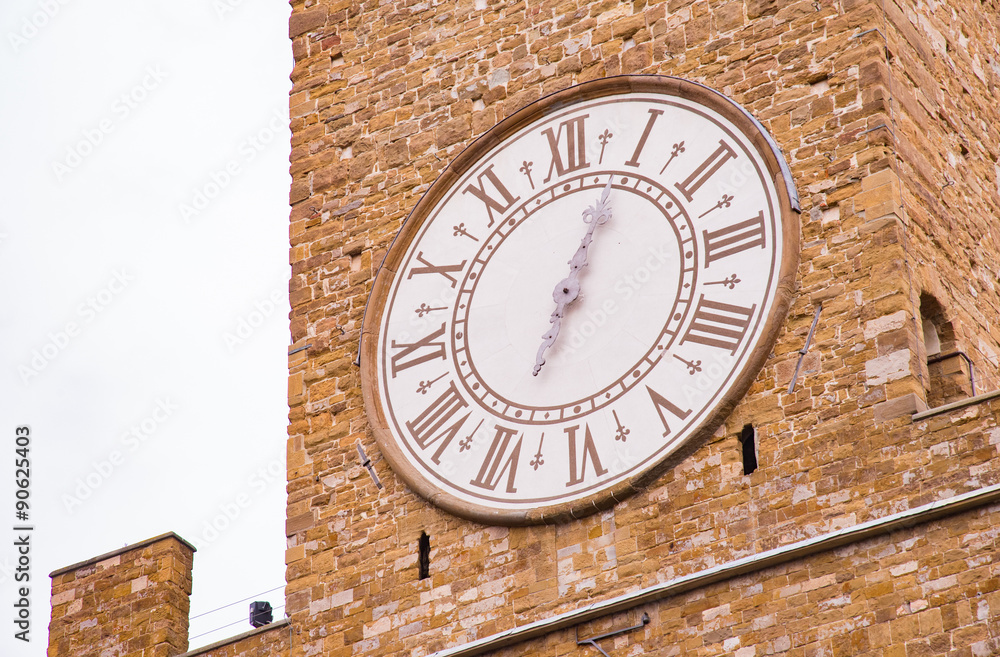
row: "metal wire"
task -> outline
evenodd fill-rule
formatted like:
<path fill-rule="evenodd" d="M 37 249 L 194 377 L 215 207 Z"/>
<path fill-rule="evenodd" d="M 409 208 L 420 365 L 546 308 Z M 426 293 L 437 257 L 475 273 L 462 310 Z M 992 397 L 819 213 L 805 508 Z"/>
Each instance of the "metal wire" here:
<path fill-rule="evenodd" d="M 243 623 L 248 623 L 248 617 L 240 620 L 229 623 L 211 630 L 206 631 L 192 637 L 189 637 L 189 641 L 213 633 L 222 629 Z M 285 604 L 274 608 L 271 610 L 276 611 L 284 608 Z"/>
<path fill-rule="evenodd" d="M 189 617 L 189 621 L 201 617 L 240 603 L 248 601 L 271 592 L 276 591 L 285 587 L 284 584 L 269 590 L 222 606 L 215 609 L 192 616 Z"/>

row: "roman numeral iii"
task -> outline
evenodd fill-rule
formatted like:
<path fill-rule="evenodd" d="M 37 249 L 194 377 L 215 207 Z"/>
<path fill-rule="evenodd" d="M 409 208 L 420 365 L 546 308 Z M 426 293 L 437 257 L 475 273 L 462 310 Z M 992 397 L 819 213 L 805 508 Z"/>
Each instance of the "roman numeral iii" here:
<path fill-rule="evenodd" d="M 757 216 L 751 219 L 712 231 L 704 230 L 703 235 L 706 247 L 705 268 L 714 261 L 755 247 L 766 248 L 766 237 L 763 213 L 762 210 Z"/>

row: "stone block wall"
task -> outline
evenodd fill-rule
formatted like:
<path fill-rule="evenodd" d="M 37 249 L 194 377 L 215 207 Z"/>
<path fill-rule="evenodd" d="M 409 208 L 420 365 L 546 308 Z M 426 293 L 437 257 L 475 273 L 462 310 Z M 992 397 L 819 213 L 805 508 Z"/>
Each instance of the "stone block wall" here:
<path fill-rule="evenodd" d="M 590 645 L 578 646 L 577 641 L 640 624 L 643 612 L 651 619 L 645 627 L 597 642 L 609 655 L 710 656 L 750 657 L 768 655 L 851 657 L 858 655 L 902 656 L 963 655 L 985 657 L 1000 652 L 1000 582 L 993 556 L 997 548 L 1000 505 L 994 506 L 883 538 L 873 539 L 672 597 L 587 624 L 489 653 L 497 657 L 600 654 Z"/>
<path fill-rule="evenodd" d="M 291 333 L 289 389 L 287 607 L 304 655 L 424 654 L 513 628 L 606 598 L 998 482 L 996 400 L 914 423 L 912 413 L 927 408 L 929 377 L 920 310 L 920 295 L 930 289 L 945 307 L 964 347 L 983 359 L 997 349 L 997 296 L 986 294 L 997 275 L 996 127 L 1000 122 L 985 68 L 995 57 L 997 6 L 988 2 L 777 0 L 633 2 L 354 2 L 294 0 L 290 31 L 296 63 L 292 75 Z M 603 513 L 551 527 L 483 527 L 446 514 L 413 494 L 380 459 L 366 420 L 355 359 L 368 294 L 380 263 L 410 209 L 453 157 L 496 122 L 550 92 L 593 78 L 626 73 L 676 75 L 702 82 L 741 103 L 767 127 L 786 156 L 803 205 L 798 294 L 770 359 L 724 426 L 646 489 Z M 939 579 L 936 534 L 927 529 L 725 585 L 661 606 L 647 632 L 658 655 L 679 636 L 703 653 L 768 654 L 914 654 L 939 648 L 943 631 L 959 654 L 976 654 L 997 637 L 992 612 L 969 616 L 988 592 L 962 577 L 946 581 L 963 619 L 957 626 L 915 585 Z M 989 552 L 996 540 L 984 520 L 967 533 L 958 520 L 946 529 L 959 552 L 948 555 L 948 578 L 964 561 L 996 577 Z M 911 549 L 906 539 L 922 545 L 905 597 L 895 593 L 894 556 Z M 974 168 L 945 153 L 955 126 L 979 140 Z M 738 438 L 747 423 L 757 429 L 759 470 L 743 475 Z M 698 616 L 698 612 L 734 604 L 748 638 L 718 634 L 729 611 Z M 925 58 L 932 28 L 969 47 Z M 431 537 L 430 578 L 418 578 L 418 540 L 423 531 Z M 575 652 L 570 633 L 555 633 L 539 655 Z M 355 442 L 368 452 L 385 487 L 379 491 L 358 459 Z M 939 111 L 905 96 L 935 93 L 934 88 L 950 90 Z M 894 620 L 912 592 L 917 615 L 942 621 Z M 946 176 L 957 183 L 930 195 L 929 176 Z M 774 592 L 814 578 L 821 582 L 809 590 Z M 861 602 L 871 617 L 862 628 L 852 620 Z M 759 608 L 740 599 L 768 590 Z M 783 624 L 803 622 L 793 639 Z M 806 350 L 807 335 L 818 311 L 816 330 Z M 802 357 L 794 392 L 788 389 Z"/>
<path fill-rule="evenodd" d="M 889 140 L 898 155 L 896 168 L 905 205 L 907 257 L 911 264 L 914 292 L 932 295 L 941 305 L 955 332 L 956 348 L 964 351 L 974 363 L 978 392 L 1000 388 L 1000 258 L 1000 163 L 1000 107 L 996 101 L 1000 90 L 1000 11 L 996 2 L 906 2 L 887 0 L 881 33 L 867 36 L 886 45 L 885 60 L 877 65 L 877 76 L 886 98 L 892 98 L 887 117 L 894 131 Z M 944 367 L 965 369 L 968 384 L 968 366 L 960 360 Z"/>

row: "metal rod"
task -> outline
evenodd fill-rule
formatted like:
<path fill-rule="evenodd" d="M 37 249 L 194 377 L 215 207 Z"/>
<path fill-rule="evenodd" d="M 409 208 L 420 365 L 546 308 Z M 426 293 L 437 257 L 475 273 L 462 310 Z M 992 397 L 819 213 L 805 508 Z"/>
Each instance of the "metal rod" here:
<path fill-rule="evenodd" d="M 598 650 L 605 657 L 612 657 L 607 653 L 593 640 L 585 640 L 583 641 L 577 641 L 578 645 L 585 645 L 589 644 Z"/>
<path fill-rule="evenodd" d="M 630 627 L 614 630 L 582 641 L 578 640 L 578 645 L 588 642 L 597 641 L 612 637 L 621 634 L 640 629 L 649 623 L 650 619 L 647 613 L 643 612 L 640 623 Z"/>
<path fill-rule="evenodd" d="M 858 134 L 858 137 L 862 136 L 871 132 L 873 132 L 882 128 L 886 128 L 889 133 L 895 138 L 893 130 L 888 126 L 884 122 L 877 125 L 862 132 Z"/>
<path fill-rule="evenodd" d="M 593 637 L 581 640 L 578 635 L 579 625 L 576 629 L 577 635 L 577 645 L 591 645 L 601 652 L 606 657 L 611 657 L 595 642 L 597 641 L 640 629 L 649 623 L 650 619 L 648 613 L 644 612 L 641 618 L 640 623 L 629 627 L 615 630 Z"/>
<path fill-rule="evenodd" d="M 872 28 L 851 36 L 849 39 L 850 40 L 858 39 L 868 34 L 873 32 L 877 32 L 884 37 L 884 36 L 879 28 Z"/>

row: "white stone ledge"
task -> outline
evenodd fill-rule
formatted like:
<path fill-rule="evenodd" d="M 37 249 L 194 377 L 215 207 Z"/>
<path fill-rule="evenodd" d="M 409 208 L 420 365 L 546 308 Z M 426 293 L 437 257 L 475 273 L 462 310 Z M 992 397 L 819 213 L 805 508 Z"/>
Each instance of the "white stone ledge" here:
<path fill-rule="evenodd" d="M 1000 390 L 993 391 L 937 407 L 913 414 L 911 419 L 915 422 L 926 418 L 962 408 L 1000 397 Z"/>
<path fill-rule="evenodd" d="M 287 618 L 284 618 L 271 623 L 240 634 L 184 653 L 177 657 L 194 657 L 198 655 L 202 655 L 213 650 L 231 645 L 248 638 L 274 630 L 289 626 L 291 621 Z"/>

